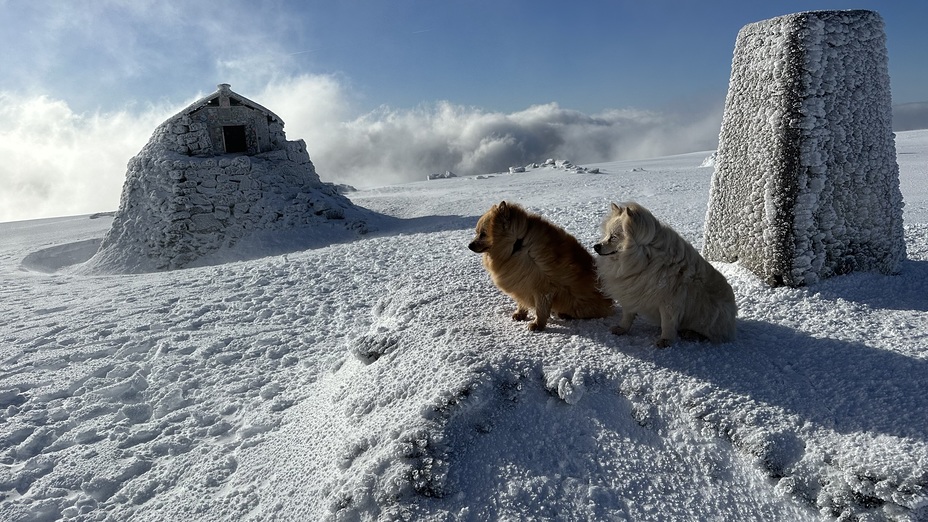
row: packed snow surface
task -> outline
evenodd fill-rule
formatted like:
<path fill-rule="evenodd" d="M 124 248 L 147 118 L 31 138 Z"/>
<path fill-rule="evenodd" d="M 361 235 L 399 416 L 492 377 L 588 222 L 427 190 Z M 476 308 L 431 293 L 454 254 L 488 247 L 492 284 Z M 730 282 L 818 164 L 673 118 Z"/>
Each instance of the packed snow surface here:
<path fill-rule="evenodd" d="M 110 226 L 112 216 L 76 217 L 0 224 L 0 500 L 0 520 L 813 520 L 860 515 L 872 520 L 928 520 L 928 143 L 928 130 L 897 135 L 907 254 L 898 276 L 858 272 L 802 288 L 771 288 L 737 264 L 714 263 L 734 287 L 739 307 L 739 340 L 720 345 L 681 341 L 668 349 L 654 348 L 658 327 L 641 322 L 622 338 L 608 332 L 618 318 L 552 323 L 538 334 L 509 319 L 514 305 L 491 282 L 478 257 L 467 249 L 477 217 L 502 199 L 517 202 L 559 224 L 591 246 L 610 201 L 639 201 L 700 248 L 712 169 L 699 168 L 711 151 L 657 159 L 598 164 L 599 173 L 543 165 L 520 172 L 435 180 L 350 193 L 353 202 L 383 215 L 376 232 L 351 242 L 219 265 L 158 273 L 89 276 L 78 274 Z"/>

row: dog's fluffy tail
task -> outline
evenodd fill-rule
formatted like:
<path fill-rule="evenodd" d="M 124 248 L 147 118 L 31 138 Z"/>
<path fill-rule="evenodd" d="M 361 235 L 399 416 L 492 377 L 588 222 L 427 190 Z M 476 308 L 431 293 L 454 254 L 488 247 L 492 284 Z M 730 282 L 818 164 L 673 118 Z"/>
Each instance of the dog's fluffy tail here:
<path fill-rule="evenodd" d="M 733 302 L 725 302 L 719 304 L 717 311 L 718 315 L 712 323 L 706 335 L 710 341 L 719 343 L 735 341 L 737 334 L 737 322 L 736 318 L 737 312 L 737 305 Z"/>

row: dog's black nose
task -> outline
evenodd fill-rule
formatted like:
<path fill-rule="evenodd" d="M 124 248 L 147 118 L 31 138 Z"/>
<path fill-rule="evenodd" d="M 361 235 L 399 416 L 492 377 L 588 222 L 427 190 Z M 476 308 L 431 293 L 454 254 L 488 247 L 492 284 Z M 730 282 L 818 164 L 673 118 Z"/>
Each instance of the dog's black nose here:
<path fill-rule="evenodd" d="M 597 254 L 601 254 L 601 244 L 597 243 L 598 244 L 594 244 L 593 248 L 594 250 Z"/>

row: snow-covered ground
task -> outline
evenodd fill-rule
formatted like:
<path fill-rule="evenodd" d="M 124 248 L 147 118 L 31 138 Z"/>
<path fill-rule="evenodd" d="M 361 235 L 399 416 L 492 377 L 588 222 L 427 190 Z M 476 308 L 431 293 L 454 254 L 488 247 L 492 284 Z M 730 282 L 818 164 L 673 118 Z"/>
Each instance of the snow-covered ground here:
<path fill-rule="evenodd" d="M 90 257 L 112 218 L 75 217 L 0 224 L 0 520 L 801 520 L 865 514 L 877 519 L 928 521 L 928 130 L 897 135 L 908 257 L 897 277 L 860 272 L 799 289 L 769 288 L 737 265 L 715 264 L 733 284 L 740 308 L 738 341 L 723 345 L 681 342 L 666 350 L 653 347 L 658 328 L 638 322 L 624 338 L 608 333 L 616 319 L 552 323 L 540 334 L 511 321 L 512 302 L 492 285 L 477 256 L 466 248 L 478 216 L 499 200 L 516 201 L 556 222 L 591 246 L 610 201 L 637 200 L 700 247 L 712 168 L 700 167 L 710 151 L 657 159 L 599 164 L 597 174 L 545 167 L 518 173 L 455 178 L 379 188 L 349 194 L 355 203 L 386 215 L 376 231 L 355 241 L 247 261 L 161 273 L 99 276 L 77 275 L 74 266 Z"/>

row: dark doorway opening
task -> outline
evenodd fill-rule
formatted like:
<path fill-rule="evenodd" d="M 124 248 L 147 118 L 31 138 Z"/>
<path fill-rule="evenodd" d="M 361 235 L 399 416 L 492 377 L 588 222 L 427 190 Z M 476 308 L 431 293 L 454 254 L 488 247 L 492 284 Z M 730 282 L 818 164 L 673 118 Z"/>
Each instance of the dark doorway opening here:
<path fill-rule="evenodd" d="M 247 142 L 244 124 L 238 126 L 223 126 L 223 135 L 226 153 L 232 153 L 247 152 Z"/>

